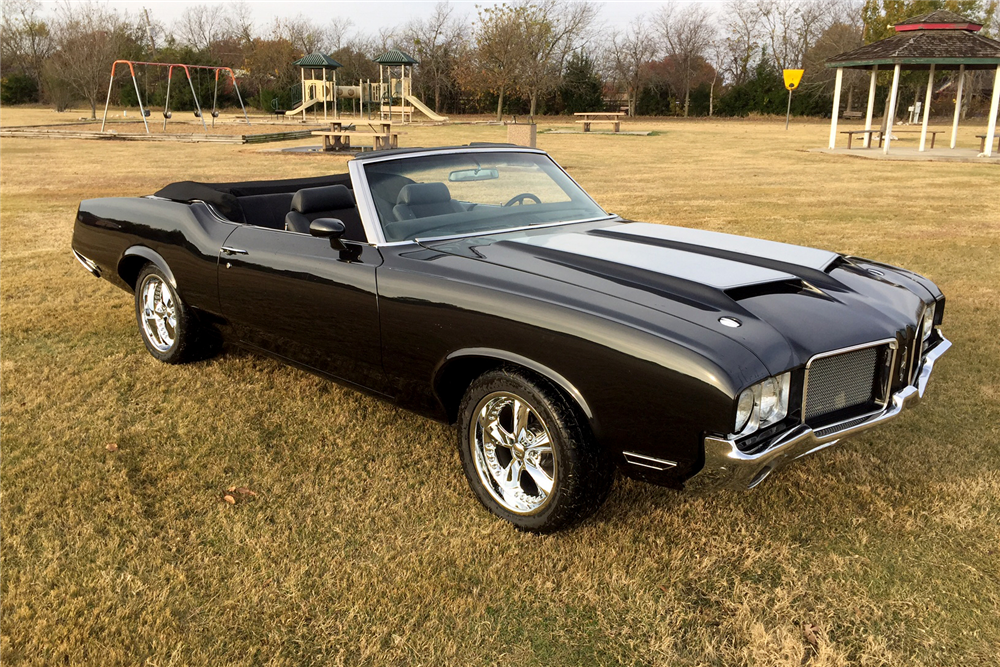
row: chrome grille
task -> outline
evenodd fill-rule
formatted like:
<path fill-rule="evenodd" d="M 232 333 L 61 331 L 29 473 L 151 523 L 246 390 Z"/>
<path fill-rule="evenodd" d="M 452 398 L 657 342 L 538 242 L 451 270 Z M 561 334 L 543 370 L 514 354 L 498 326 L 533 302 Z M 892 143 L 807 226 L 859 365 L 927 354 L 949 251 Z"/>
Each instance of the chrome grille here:
<path fill-rule="evenodd" d="M 865 410 L 876 405 L 876 377 L 883 362 L 886 345 L 876 345 L 812 360 L 807 371 L 804 411 L 804 418 L 807 423 L 820 417 L 854 408 Z"/>

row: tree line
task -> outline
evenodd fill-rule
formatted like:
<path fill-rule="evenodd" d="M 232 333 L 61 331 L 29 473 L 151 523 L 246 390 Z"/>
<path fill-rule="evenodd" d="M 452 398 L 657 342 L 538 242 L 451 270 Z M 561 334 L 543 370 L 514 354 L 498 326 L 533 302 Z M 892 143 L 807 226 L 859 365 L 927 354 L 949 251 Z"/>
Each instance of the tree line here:
<path fill-rule="evenodd" d="M 63 2 L 47 13 L 36 0 L 3 0 L 0 30 L 0 101 L 6 104 L 44 102 L 60 109 L 84 100 L 94 116 L 107 94 L 111 62 L 120 59 L 226 66 L 238 72 L 242 95 L 256 108 L 289 108 L 299 100 L 299 70 L 291 63 L 309 52 L 325 52 L 344 66 L 336 72 L 341 86 L 379 78 L 378 66 L 371 59 L 391 48 L 399 48 L 421 61 L 414 69 L 414 91 L 438 112 L 536 115 L 624 109 L 631 115 L 738 116 L 784 112 L 786 99 L 781 69 L 805 68 L 806 74 L 792 106 L 797 114 L 830 114 L 833 72 L 822 65 L 829 57 L 891 35 L 893 23 L 937 9 L 948 9 L 985 24 L 984 35 L 1000 33 L 998 0 L 729 0 L 720 6 L 668 1 L 620 28 L 608 27 L 602 17 L 604 5 L 556 0 L 515 0 L 463 14 L 445 1 L 424 16 L 370 33 L 343 19 L 323 24 L 303 14 L 261 22 L 245 0 L 190 6 L 169 26 L 147 11 L 120 12 L 98 2 Z M 164 104 L 166 75 L 160 68 L 140 67 L 137 76 L 144 105 Z M 216 92 L 213 78 L 198 76 L 195 86 L 203 103 L 218 92 L 222 105 L 235 104 L 234 92 L 226 85 Z M 847 108 L 868 93 L 865 73 L 847 71 L 845 86 Z M 116 85 L 113 90 L 115 103 L 135 104 L 137 94 L 131 85 Z M 171 106 L 194 103 L 186 86 L 178 85 L 171 92 Z M 967 86 L 969 96 L 981 95 L 988 84 L 984 76 Z"/>

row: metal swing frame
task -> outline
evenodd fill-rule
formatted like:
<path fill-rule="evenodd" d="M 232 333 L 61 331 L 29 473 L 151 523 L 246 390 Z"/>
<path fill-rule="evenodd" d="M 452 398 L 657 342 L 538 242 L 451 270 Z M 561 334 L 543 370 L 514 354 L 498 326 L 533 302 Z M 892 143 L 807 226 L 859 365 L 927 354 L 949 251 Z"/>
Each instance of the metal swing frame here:
<path fill-rule="evenodd" d="M 123 60 L 116 60 L 112 65 L 111 74 L 102 124 L 101 132 L 105 131 L 108 111 L 116 73 L 116 69 L 119 64 L 128 66 L 130 74 L 136 93 L 140 111 L 147 134 L 150 134 L 149 127 L 146 117 L 146 112 L 136 79 L 135 66 L 140 65 L 168 68 L 167 90 L 163 115 L 164 119 L 163 129 L 166 129 L 167 120 L 173 116 L 169 108 L 169 98 L 173 71 L 176 67 L 184 70 L 196 107 L 195 115 L 201 119 L 204 130 L 207 134 L 207 127 L 191 76 L 191 69 L 199 70 L 203 69 L 215 71 L 215 89 L 212 112 L 213 120 L 213 126 L 218 113 L 216 106 L 217 100 L 219 78 L 220 72 L 228 72 L 238 98 L 246 124 L 251 125 L 247 113 L 238 85 L 235 73 L 231 67 L 217 66 L 191 65 L 179 63 L 164 63 Z"/>

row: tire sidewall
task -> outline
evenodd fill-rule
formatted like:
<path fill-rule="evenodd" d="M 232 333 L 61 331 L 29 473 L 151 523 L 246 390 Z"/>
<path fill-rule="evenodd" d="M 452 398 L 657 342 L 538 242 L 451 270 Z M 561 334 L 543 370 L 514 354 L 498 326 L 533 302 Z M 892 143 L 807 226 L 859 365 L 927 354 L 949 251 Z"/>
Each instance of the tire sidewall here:
<path fill-rule="evenodd" d="M 572 408 L 552 386 L 517 372 L 504 369 L 489 372 L 481 376 L 470 385 L 460 406 L 458 424 L 458 446 L 463 469 L 470 486 L 477 498 L 488 510 L 521 530 L 541 533 L 554 531 L 590 513 L 580 509 L 581 496 L 588 491 L 580 486 L 587 481 L 581 478 L 580 457 L 583 448 L 591 445 Z M 552 493 L 542 510 L 534 514 L 518 514 L 503 507 L 483 484 L 475 463 L 473 424 L 477 418 L 475 411 L 481 401 L 490 394 L 499 391 L 513 394 L 526 401 L 547 425 L 556 461 L 556 478 Z"/>
<path fill-rule="evenodd" d="M 187 335 L 188 319 L 186 307 L 174 288 L 161 270 L 153 264 L 149 264 L 140 272 L 136 281 L 135 298 L 135 310 L 136 320 L 140 335 L 147 350 L 154 358 L 166 363 L 177 363 L 182 360 L 184 353 L 184 342 Z M 149 339 L 146 333 L 143 322 L 142 292 L 143 284 L 149 276 L 156 276 L 170 292 L 174 305 L 176 324 L 173 344 L 165 351 L 158 350 Z"/>

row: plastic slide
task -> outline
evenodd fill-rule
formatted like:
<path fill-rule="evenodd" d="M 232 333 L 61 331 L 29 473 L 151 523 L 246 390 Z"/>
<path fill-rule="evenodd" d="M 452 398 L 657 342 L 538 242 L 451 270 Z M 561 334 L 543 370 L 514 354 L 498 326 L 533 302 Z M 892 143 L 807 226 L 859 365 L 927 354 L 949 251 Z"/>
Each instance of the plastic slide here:
<path fill-rule="evenodd" d="M 423 114 L 432 120 L 437 121 L 447 121 L 449 117 L 439 115 L 427 106 L 418 98 L 412 95 L 406 96 L 406 101 Z"/>
<path fill-rule="evenodd" d="M 291 116 L 296 114 L 301 113 L 315 105 L 317 102 L 322 101 L 318 98 L 314 98 L 314 99 L 304 102 L 294 109 L 286 112 L 286 116 Z"/>

